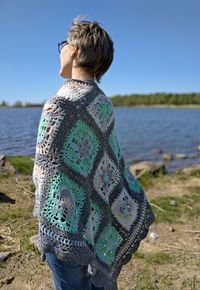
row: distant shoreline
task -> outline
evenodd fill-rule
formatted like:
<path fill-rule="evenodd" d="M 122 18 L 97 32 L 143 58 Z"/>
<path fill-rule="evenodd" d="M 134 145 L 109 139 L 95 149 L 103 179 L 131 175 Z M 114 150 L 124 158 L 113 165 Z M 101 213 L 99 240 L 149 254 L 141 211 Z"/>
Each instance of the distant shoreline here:
<path fill-rule="evenodd" d="M 181 109 L 185 108 L 183 109 L 200 109 L 200 105 L 173 105 L 164 104 L 160 105 L 143 105 L 127 106 L 113 106 L 116 107 L 132 107 L 137 108 L 135 107 L 142 108 L 142 107 L 149 108 L 162 108 Z"/>
<path fill-rule="evenodd" d="M 179 109 L 200 109 L 200 105 L 173 105 L 163 104 L 161 105 L 122 105 L 116 106 L 118 105 L 113 105 L 114 108 L 120 107 L 121 108 L 125 107 L 132 108 L 162 108 Z M 35 106 L 23 106 L 19 107 L 11 106 L 5 107 L 7 106 L 0 106 L 0 110 L 2 107 L 3 109 L 14 108 L 43 108 L 43 104 L 42 106 L 37 106 L 37 105 Z"/>
<path fill-rule="evenodd" d="M 152 108 L 150 107 L 159 108 L 195 108 L 200 109 L 200 92 L 180 93 L 165 93 L 161 92 L 159 93 L 137 94 L 119 95 L 107 96 L 112 103 L 113 107 L 124 107 L 122 106 L 131 107 L 143 107 Z M 29 101 L 24 101 L 18 100 L 12 104 L 4 100 L 0 101 L 0 107 L 21 107 L 25 108 L 30 107 L 43 107 L 45 103 L 48 99 L 43 99 L 43 102 L 33 103 Z"/>

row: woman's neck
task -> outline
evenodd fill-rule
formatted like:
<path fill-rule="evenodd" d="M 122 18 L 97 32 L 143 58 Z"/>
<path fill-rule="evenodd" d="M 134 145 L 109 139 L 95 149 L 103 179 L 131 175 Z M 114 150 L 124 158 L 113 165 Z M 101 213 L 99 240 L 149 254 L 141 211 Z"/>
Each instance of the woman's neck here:
<path fill-rule="evenodd" d="M 93 76 L 90 74 L 89 74 L 82 69 L 83 68 L 77 67 L 72 67 L 72 71 L 71 78 L 74 79 L 79 79 L 84 81 L 85 80 L 94 80 L 94 76 Z"/>

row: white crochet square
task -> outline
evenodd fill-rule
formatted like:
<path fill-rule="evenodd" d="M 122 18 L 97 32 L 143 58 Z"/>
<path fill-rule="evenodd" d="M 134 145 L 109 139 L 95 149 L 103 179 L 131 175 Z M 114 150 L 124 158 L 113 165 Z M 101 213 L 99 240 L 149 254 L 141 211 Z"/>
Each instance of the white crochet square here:
<path fill-rule="evenodd" d="M 120 175 L 117 167 L 114 162 L 110 159 L 107 153 L 105 152 L 99 163 L 94 175 L 93 182 L 94 187 L 95 189 L 98 193 L 106 202 L 107 204 L 109 201 L 109 196 L 113 190 L 120 180 Z"/>
<path fill-rule="evenodd" d="M 136 219 L 137 218 L 138 210 L 138 203 L 130 196 L 125 188 L 124 187 L 122 191 L 119 195 L 115 200 L 112 205 L 111 208 L 111 210 L 113 214 L 120 224 L 128 231 L 129 231 L 132 225 Z"/>
<path fill-rule="evenodd" d="M 102 94 L 99 94 L 90 104 L 89 106 L 88 104 L 87 110 L 91 116 L 95 121 L 103 133 L 105 133 L 111 124 L 114 119 L 113 108 L 112 103 L 108 98 L 108 97 Z"/>

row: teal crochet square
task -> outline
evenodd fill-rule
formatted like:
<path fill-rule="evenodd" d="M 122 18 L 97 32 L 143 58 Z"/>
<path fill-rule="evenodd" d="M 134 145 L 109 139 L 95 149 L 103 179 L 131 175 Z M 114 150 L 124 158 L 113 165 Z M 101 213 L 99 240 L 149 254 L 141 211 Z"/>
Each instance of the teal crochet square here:
<path fill-rule="evenodd" d="M 123 174 L 131 190 L 132 189 L 135 193 L 139 193 L 143 191 L 142 187 L 138 181 L 130 171 L 126 165 L 125 166 L 123 172 Z"/>
<path fill-rule="evenodd" d="M 95 249 L 96 254 L 99 258 L 100 259 L 107 264 L 111 265 L 116 255 L 115 253 L 120 244 L 123 240 L 123 239 L 116 229 L 110 224 L 108 224 L 103 230 L 98 239 L 96 245 L 96 251 Z"/>
<path fill-rule="evenodd" d="M 108 142 L 118 161 L 119 162 L 122 157 L 122 154 L 119 142 L 117 136 L 115 129 L 113 129 L 108 139 Z"/>
<path fill-rule="evenodd" d="M 47 129 L 51 119 L 48 115 L 42 115 L 39 123 L 38 129 L 38 133 L 37 140 L 38 144 L 42 143 L 43 140 L 48 133 Z"/>
<path fill-rule="evenodd" d="M 82 187 L 80 187 L 77 183 L 70 179 L 64 174 L 60 172 L 53 176 L 50 182 L 50 187 L 45 200 L 45 204 L 42 211 L 44 217 L 54 225 L 59 228 L 63 230 L 68 231 L 72 233 L 77 233 L 78 229 L 79 221 L 82 215 L 82 211 L 86 196 L 86 194 Z"/>
<path fill-rule="evenodd" d="M 64 141 L 63 147 L 61 149 L 60 153 L 61 157 L 65 163 L 67 165 L 74 170 L 84 176 L 87 177 L 93 167 L 94 162 L 98 152 L 100 148 L 100 143 L 95 134 L 88 124 L 87 124 L 82 120 L 78 120 L 73 127 L 72 127 Z"/>

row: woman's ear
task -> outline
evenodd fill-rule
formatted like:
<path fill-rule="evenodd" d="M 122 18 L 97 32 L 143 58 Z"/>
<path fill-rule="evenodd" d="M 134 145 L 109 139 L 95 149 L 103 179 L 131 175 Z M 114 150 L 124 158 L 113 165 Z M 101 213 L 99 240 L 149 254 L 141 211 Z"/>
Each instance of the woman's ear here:
<path fill-rule="evenodd" d="M 71 55 L 72 57 L 76 57 L 76 56 L 78 52 L 78 47 L 75 47 L 75 46 L 71 48 Z"/>

